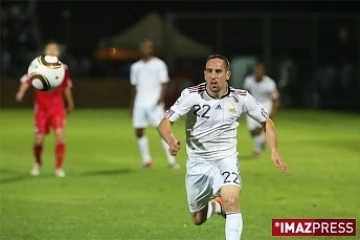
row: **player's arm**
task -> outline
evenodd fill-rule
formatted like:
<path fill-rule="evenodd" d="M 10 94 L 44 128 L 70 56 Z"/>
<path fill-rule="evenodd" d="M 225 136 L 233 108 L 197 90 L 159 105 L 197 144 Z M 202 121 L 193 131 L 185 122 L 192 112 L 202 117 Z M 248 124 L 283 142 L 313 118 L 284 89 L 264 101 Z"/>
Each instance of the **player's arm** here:
<path fill-rule="evenodd" d="M 278 167 L 280 167 L 283 172 L 286 173 L 288 172 L 287 166 L 283 162 L 278 152 L 278 145 L 277 143 L 278 139 L 274 122 L 270 119 L 269 115 L 261 103 L 256 100 L 251 94 L 247 93 L 246 101 L 245 110 L 250 117 L 257 121 L 263 126 L 268 144 L 270 148 L 271 152 L 271 157 L 274 163 Z"/>
<path fill-rule="evenodd" d="M 20 85 L 17 92 L 15 97 L 18 102 L 21 102 L 25 94 L 29 88 L 30 86 L 29 80 L 27 74 L 24 74 L 20 80 Z"/>
<path fill-rule="evenodd" d="M 182 91 L 181 95 L 177 100 L 173 106 L 167 111 L 166 112 L 164 117 L 160 123 L 158 127 L 158 130 L 161 137 L 166 141 L 170 148 L 169 151 L 172 155 L 176 155 L 180 148 L 180 143 L 177 139 L 173 133 L 172 128 L 172 124 L 176 122 L 179 118 L 189 112 L 192 106 L 191 103 L 191 97 L 187 89 L 186 89 Z"/>
<path fill-rule="evenodd" d="M 161 92 L 160 97 L 158 101 L 158 106 L 159 104 L 163 104 L 165 103 L 165 99 L 168 86 L 168 83 L 162 83 L 161 88 Z"/>
<path fill-rule="evenodd" d="M 66 68 L 65 71 L 65 78 L 63 83 L 64 89 L 64 97 L 67 104 L 67 112 L 70 113 L 74 108 L 74 100 L 72 90 L 72 83 L 70 75 L 70 72 L 68 68 Z"/>
<path fill-rule="evenodd" d="M 130 104 L 129 108 L 130 112 L 130 115 L 132 115 L 136 93 L 136 82 L 137 84 L 135 72 L 134 65 L 132 65 L 130 69 L 130 81 L 131 87 L 130 100 Z"/>
<path fill-rule="evenodd" d="M 159 104 L 163 104 L 165 103 L 165 99 L 167 91 L 169 81 L 170 77 L 169 76 L 168 69 L 165 63 L 162 63 L 158 73 L 159 74 L 159 78 L 161 85 L 161 91 L 160 96 L 158 102 L 158 106 Z"/>
<path fill-rule="evenodd" d="M 270 114 L 271 119 L 275 114 L 279 108 L 280 106 L 280 95 L 275 83 L 273 83 L 271 94 L 272 102 L 273 100 L 272 108 Z"/>
<path fill-rule="evenodd" d="M 74 100 L 72 90 L 69 86 L 68 88 L 65 88 L 64 92 L 64 96 L 67 103 L 67 111 L 70 112 L 74 109 Z"/>

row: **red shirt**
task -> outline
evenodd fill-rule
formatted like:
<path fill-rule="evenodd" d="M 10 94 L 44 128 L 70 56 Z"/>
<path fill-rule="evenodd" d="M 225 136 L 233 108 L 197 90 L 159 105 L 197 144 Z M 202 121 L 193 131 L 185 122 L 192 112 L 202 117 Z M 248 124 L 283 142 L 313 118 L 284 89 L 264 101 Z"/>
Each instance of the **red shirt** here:
<path fill-rule="evenodd" d="M 65 89 L 67 88 L 71 88 L 72 86 L 69 69 L 65 64 L 65 73 L 64 80 L 61 85 L 57 88 L 53 90 L 49 91 L 42 91 L 35 89 L 35 94 L 34 103 L 36 107 L 37 108 L 45 110 L 54 109 L 61 109 L 61 110 L 65 108 L 64 96 L 63 95 Z M 30 84 L 30 82 L 27 74 L 24 74 L 21 79 L 20 78 L 21 83 Z"/>

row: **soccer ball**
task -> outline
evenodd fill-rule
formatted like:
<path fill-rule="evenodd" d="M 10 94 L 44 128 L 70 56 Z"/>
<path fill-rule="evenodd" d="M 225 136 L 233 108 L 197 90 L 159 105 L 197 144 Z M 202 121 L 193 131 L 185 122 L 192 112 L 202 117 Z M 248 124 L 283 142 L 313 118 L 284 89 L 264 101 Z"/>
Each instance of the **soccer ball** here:
<path fill-rule="evenodd" d="M 42 91 L 49 91 L 54 89 L 61 85 L 64 80 L 65 70 L 64 66 L 57 57 L 53 56 L 46 55 L 42 55 L 35 58 L 30 64 L 28 70 L 28 75 L 31 85 L 35 88 Z"/>

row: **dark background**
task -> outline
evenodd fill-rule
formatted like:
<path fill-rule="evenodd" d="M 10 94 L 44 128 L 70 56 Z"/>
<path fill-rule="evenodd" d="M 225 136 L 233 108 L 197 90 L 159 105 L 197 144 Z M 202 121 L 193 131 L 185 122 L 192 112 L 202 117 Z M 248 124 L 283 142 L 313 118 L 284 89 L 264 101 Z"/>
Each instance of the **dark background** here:
<path fill-rule="evenodd" d="M 174 17 L 173 26 L 192 39 L 209 46 L 215 51 L 231 58 L 241 55 L 251 55 L 267 64 L 268 74 L 278 82 L 280 75 L 279 69 L 285 60 L 290 60 L 294 67 L 289 69 L 290 75 L 287 85 L 281 89 L 283 96 L 289 96 L 282 107 L 320 108 L 359 111 L 360 107 L 360 55 L 360 25 L 359 2 L 351 1 L 284 1 L 280 2 L 262 1 L 245 2 L 241 1 L 160 1 L 156 2 L 136 1 L 23 1 L 14 2 L 6 1 L 1 3 L 1 40 L 2 57 L 1 66 L 2 88 L 2 107 L 15 107 L 10 92 L 16 91 L 19 77 L 26 71 L 29 62 L 40 53 L 45 42 L 51 38 L 62 43 L 64 48 L 63 61 L 70 66 L 76 91 L 80 102 L 91 104 L 88 93 L 89 80 L 94 86 L 94 81 L 107 82 L 102 89 L 95 85 L 97 91 L 102 91 L 106 95 L 110 95 L 103 107 L 127 107 L 128 71 L 129 64 L 136 60 L 98 60 L 93 54 L 99 47 L 99 40 L 112 37 L 128 29 L 149 12 L 157 12 L 167 20 L 170 15 Z M 169 49 L 160 49 L 159 54 L 170 66 L 173 82 L 177 82 L 177 76 L 184 71 L 193 73 L 187 80 L 193 84 L 202 81 L 202 69 L 205 56 L 194 58 L 185 58 L 169 57 Z M 114 99 L 115 105 L 109 105 L 110 98 L 118 96 L 109 94 L 107 86 L 118 87 L 121 98 Z M 182 88 L 182 84 L 173 84 L 169 101 L 177 97 Z M 340 32 L 346 32 L 346 40 L 339 39 Z M 175 17 L 180 12 L 181 16 Z"/>

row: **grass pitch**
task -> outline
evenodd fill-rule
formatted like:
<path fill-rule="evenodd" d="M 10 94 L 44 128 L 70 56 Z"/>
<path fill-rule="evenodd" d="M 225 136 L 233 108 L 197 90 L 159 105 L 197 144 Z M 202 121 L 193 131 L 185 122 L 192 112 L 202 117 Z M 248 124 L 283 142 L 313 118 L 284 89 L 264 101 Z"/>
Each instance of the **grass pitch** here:
<path fill-rule="evenodd" d="M 186 157 L 184 146 L 178 158 L 182 166 L 180 170 L 168 169 L 157 132 L 153 129 L 147 130 L 155 166 L 151 169 L 139 169 L 140 159 L 129 116 L 122 110 L 77 110 L 68 117 L 67 138 L 67 153 L 65 163 L 66 177 L 62 179 L 55 178 L 53 173 L 54 161 L 54 140 L 52 135 L 47 138 L 43 157 L 44 163 L 41 177 L 30 177 L 29 172 L 33 162 L 32 151 L 33 127 L 31 110 L 1 110 L 0 181 L 1 206 L 0 239 L 13 240 L 27 239 L 56 240 L 169 240 L 192 239 L 220 240 L 224 239 L 224 219 L 214 215 L 210 220 L 200 227 L 192 225 L 186 201 L 184 185 L 184 166 Z M 325 113 L 306 111 L 281 111 L 275 119 L 279 137 L 279 151 L 291 170 L 291 175 L 285 176 L 272 165 L 268 151 L 258 159 L 251 158 L 252 142 L 246 130 L 243 117 L 239 131 L 239 147 L 243 186 L 241 204 L 244 220 L 243 240 L 271 240 L 271 218 L 360 218 L 360 115 Z M 176 135 L 184 142 L 183 122 L 179 122 L 174 127 Z M 360 225 L 358 221 L 358 235 Z"/>

